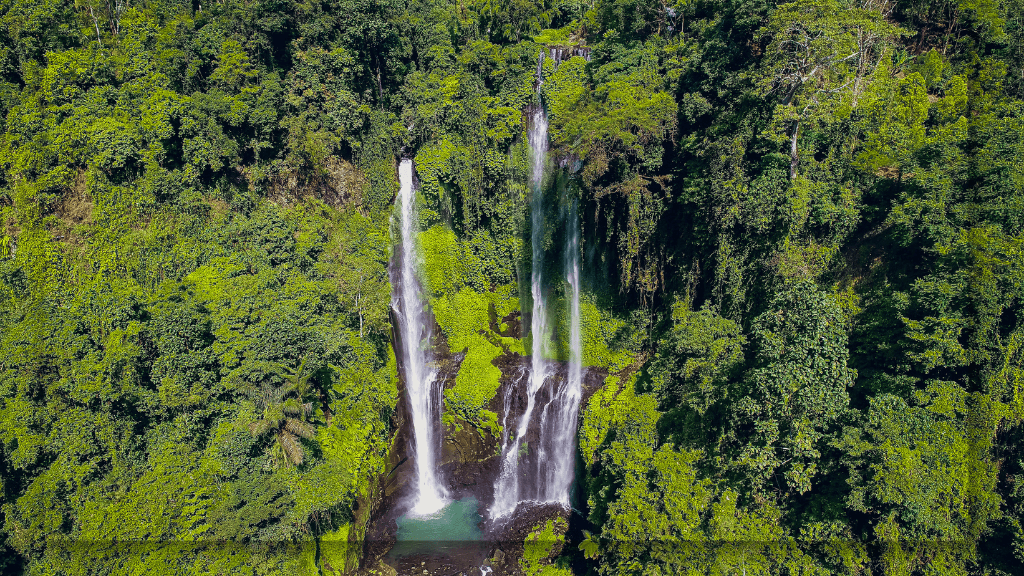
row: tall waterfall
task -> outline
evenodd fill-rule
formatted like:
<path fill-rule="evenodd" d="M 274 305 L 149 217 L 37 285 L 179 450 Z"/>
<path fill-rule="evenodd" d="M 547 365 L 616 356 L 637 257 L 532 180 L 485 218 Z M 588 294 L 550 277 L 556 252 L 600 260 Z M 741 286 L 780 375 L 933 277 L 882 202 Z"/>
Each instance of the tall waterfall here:
<path fill-rule="evenodd" d="M 515 437 L 510 434 L 503 438 L 501 469 L 495 491 L 495 499 L 490 512 L 492 518 L 499 518 L 514 511 L 520 501 L 558 502 L 568 506 L 574 469 L 577 413 L 581 392 L 582 375 L 579 300 L 579 266 L 578 229 L 575 205 L 569 209 L 568 239 L 566 249 L 566 274 L 570 304 L 570 358 L 568 375 L 549 396 L 540 413 L 540 436 L 536 446 L 527 446 L 523 444 L 537 410 L 538 394 L 553 374 L 552 365 L 546 358 L 545 351 L 550 335 L 546 304 L 543 291 L 544 249 L 544 198 L 543 189 L 548 147 L 548 120 L 542 104 L 533 110 L 529 132 L 529 142 L 531 151 L 532 227 L 531 233 L 532 255 L 531 289 L 532 301 L 531 331 L 532 337 L 531 362 L 527 392 L 527 405 L 517 425 Z M 522 455 L 532 450 L 537 452 L 531 460 L 535 467 L 528 469 L 520 460 Z M 544 52 L 540 53 L 537 71 L 538 91 L 542 83 Z"/>
<path fill-rule="evenodd" d="M 399 169 L 400 189 L 399 201 L 401 238 L 400 249 L 400 266 L 397 271 L 392 266 L 393 304 L 400 326 L 403 369 L 413 428 L 413 446 L 416 476 L 416 498 L 411 513 L 418 516 L 428 515 L 438 511 L 446 504 L 446 493 L 437 476 L 435 451 L 440 447 L 434 432 L 440 421 L 441 393 L 436 384 L 436 374 L 429 366 L 431 329 L 424 311 L 424 299 L 417 280 L 416 267 L 419 261 L 416 243 L 416 217 L 413 163 L 411 159 L 402 159 Z"/>
<path fill-rule="evenodd" d="M 548 123 L 542 106 L 537 106 L 533 114 L 529 135 L 532 164 L 531 179 L 532 197 L 532 229 L 531 233 L 532 253 L 531 293 L 533 301 L 531 323 L 532 344 L 531 355 L 531 367 L 528 381 L 527 406 L 516 428 L 517 432 L 514 438 L 510 436 L 503 448 L 501 469 L 495 492 L 495 500 L 491 509 L 491 517 L 498 518 L 514 511 L 520 499 L 519 456 L 536 403 L 536 396 L 547 377 L 549 364 L 544 356 L 544 344 L 548 336 L 547 313 L 542 290 L 544 218 L 543 213 L 543 179 L 546 160 Z"/>
<path fill-rule="evenodd" d="M 495 499 L 490 511 L 493 518 L 499 518 L 514 511 L 520 499 L 519 456 L 536 403 L 536 396 L 547 376 L 548 363 L 544 357 L 544 343 L 548 334 L 546 309 L 542 289 L 544 220 L 543 185 L 548 143 L 548 122 L 543 106 L 538 104 L 533 112 L 528 136 L 531 153 L 532 168 L 530 181 L 532 192 L 531 212 L 532 216 L 531 245 L 532 249 L 531 294 L 533 299 L 531 322 L 532 348 L 531 353 L 531 367 L 528 382 L 526 409 L 517 425 L 515 438 L 510 435 L 503 446 L 501 468 L 495 491 Z M 539 56 L 537 72 L 538 92 L 542 83 L 542 70 L 544 55 L 543 50 Z"/>

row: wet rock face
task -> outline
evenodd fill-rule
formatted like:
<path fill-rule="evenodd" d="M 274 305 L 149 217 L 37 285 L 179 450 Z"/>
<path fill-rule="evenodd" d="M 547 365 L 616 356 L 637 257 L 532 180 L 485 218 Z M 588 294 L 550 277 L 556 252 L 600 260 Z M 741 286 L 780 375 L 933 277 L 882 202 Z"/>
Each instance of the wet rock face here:
<path fill-rule="evenodd" d="M 490 329 L 504 337 L 510 337 L 519 339 L 523 337 L 522 328 L 522 316 L 520 312 L 514 312 L 506 316 L 499 321 L 493 304 L 489 304 L 489 317 Z"/>
<path fill-rule="evenodd" d="M 498 438 L 488 430 L 482 429 L 457 416 L 451 416 L 452 423 L 444 427 L 440 458 L 438 463 L 441 469 L 441 476 L 451 497 L 457 499 L 472 495 L 482 502 L 481 496 L 489 490 L 488 486 L 492 483 L 498 472 Z M 448 389 L 455 385 L 455 380 L 466 353 L 452 354 L 448 348 L 447 342 L 434 342 L 438 374 L 442 389 Z M 437 329 L 437 334 L 441 334 L 441 330 Z M 443 335 L 437 338 L 443 341 Z"/>
<path fill-rule="evenodd" d="M 441 466 L 449 493 L 455 499 L 472 496 L 482 503 L 485 495 L 489 498 L 499 470 L 499 462 L 497 450 L 497 438 L 488 431 L 481 430 L 456 417 L 456 423 L 445 430 L 445 440 L 442 450 Z"/>
<path fill-rule="evenodd" d="M 436 557 L 424 555 L 417 555 L 404 558 L 393 566 L 381 562 L 376 569 L 360 572 L 360 576 L 461 576 L 479 576 L 480 572 L 479 567 L 475 566 L 470 568 L 460 567 L 459 560 L 448 556 Z"/>
<path fill-rule="evenodd" d="M 542 429 L 545 420 L 542 416 L 546 407 L 552 402 L 553 397 L 568 377 L 569 363 L 550 361 L 551 372 L 544 385 L 535 395 L 535 409 L 519 447 L 518 462 L 520 473 L 518 477 L 520 500 L 539 499 L 537 495 L 543 492 L 540 488 L 544 480 L 542 472 L 545 465 L 540 460 L 542 446 L 550 452 L 551 448 L 552 427 L 559 424 L 554 418 L 548 418 L 546 430 Z M 487 408 L 497 413 L 499 422 L 503 426 L 501 445 L 505 445 L 508 438 L 515 438 L 519 432 L 518 427 L 529 403 L 528 395 L 530 358 L 514 354 L 508 354 L 498 358 L 498 365 L 503 374 L 500 387 Z M 608 373 L 605 369 L 585 368 L 582 375 L 582 396 L 578 407 L 577 422 L 591 397 L 602 385 Z M 489 494 L 478 495 L 478 499 L 489 507 L 494 501 L 493 489 Z"/>
<path fill-rule="evenodd" d="M 591 57 L 591 48 L 584 46 L 571 46 L 567 47 L 548 47 L 548 57 L 554 61 L 556 67 L 563 62 L 577 56 L 583 58 L 589 62 Z"/>
<path fill-rule="evenodd" d="M 445 427 L 445 439 L 442 449 L 441 466 L 446 467 L 452 465 L 458 466 L 483 461 L 496 456 L 495 451 L 497 439 L 490 431 L 480 429 L 456 416 L 452 425 Z"/>

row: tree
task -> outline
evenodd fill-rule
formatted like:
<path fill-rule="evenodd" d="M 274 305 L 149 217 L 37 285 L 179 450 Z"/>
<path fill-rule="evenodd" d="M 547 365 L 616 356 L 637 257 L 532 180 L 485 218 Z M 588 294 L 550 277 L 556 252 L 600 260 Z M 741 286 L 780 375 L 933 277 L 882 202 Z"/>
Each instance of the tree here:
<path fill-rule="evenodd" d="M 733 454 L 731 465 L 754 496 L 804 494 L 812 490 L 815 477 L 821 472 L 827 472 L 828 461 L 821 459 L 836 431 L 836 426 L 849 405 L 848 389 L 853 383 L 856 373 L 847 366 L 847 320 L 833 297 L 813 284 L 805 281 L 787 288 L 773 299 L 767 310 L 754 320 L 751 331 L 752 368 L 744 378 L 742 394 L 731 407 Z"/>
<path fill-rule="evenodd" d="M 800 0 L 779 7 L 772 15 L 767 25 L 758 32 L 758 39 L 768 39 L 763 65 L 758 69 L 760 94 L 775 101 L 772 126 L 777 139 L 783 131 L 789 131 L 790 179 L 796 178 L 799 162 L 799 136 L 802 122 L 813 130 L 823 124 L 848 118 L 865 88 L 866 81 L 902 30 L 888 22 L 882 6 L 847 7 L 834 0 Z"/>
<path fill-rule="evenodd" d="M 261 402 L 262 406 L 262 415 L 260 419 L 252 422 L 249 426 L 250 432 L 257 437 L 273 434 L 279 449 L 285 460 L 294 465 L 302 465 L 305 455 L 300 438 L 311 440 L 316 437 L 316 428 L 307 421 L 313 411 L 313 403 L 308 399 L 313 390 L 309 384 L 312 373 L 306 369 L 306 359 L 304 358 L 297 369 L 291 369 L 279 364 L 274 367 L 280 374 L 287 375 L 284 383 L 277 387 L 263 386 Z"/>

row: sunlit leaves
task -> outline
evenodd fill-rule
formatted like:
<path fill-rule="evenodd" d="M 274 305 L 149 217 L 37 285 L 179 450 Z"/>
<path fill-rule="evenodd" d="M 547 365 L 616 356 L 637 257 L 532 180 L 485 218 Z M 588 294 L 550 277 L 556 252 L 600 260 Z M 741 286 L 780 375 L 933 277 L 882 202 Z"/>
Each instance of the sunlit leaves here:
<path fill-rule="evenodd" d="M 744 432 L 753 432 L 747 444 L 741 447 L 735 463 L 746 475 L 754 492 L 780 489 L 771 479 L 777 475 L 785 477 L 785 490 L 802 494 L 811 490 L 828 434 L 849 403 L 847 388 L 852 385 L 855 373 L 847 367 L 846 320 L 833 299 L 812 285 L 801 283 L 787 290 L 777 297 L 767 311 L 755 320 L 753 328 L 753 353 L 754 369 L 745 377 L 746 395 L 736 404 L 736 422 Z"/>

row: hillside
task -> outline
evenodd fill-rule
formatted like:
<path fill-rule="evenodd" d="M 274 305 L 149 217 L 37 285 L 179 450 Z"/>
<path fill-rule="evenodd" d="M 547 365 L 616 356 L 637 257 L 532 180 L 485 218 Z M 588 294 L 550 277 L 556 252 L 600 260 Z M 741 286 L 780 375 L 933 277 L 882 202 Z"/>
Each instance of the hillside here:
<path fill-rule="evenodd" d="M 3 0 L 0 31 L 0 574 L 383 574 L 416 459 L 408 350 L 421 347 L 437 391 L 437 469 L 453 499 L 461 489 L 496 515 L 518 465 L 552 476 L 517 483 L 511 503 L 559 501 L 564 513 L 520 507 L 493 575 L 1024 575 L 1024 0 L 592 0 L 216 0 Z M 403 213 L 399 166 L 406 158 L 416 169 Z M 411 304 L 424 314 L 422 332 L 399 330 Z M 559 426 L 530 425 L 534 404 L 540 419 L 559 406 Z M 569 451 L 555 474 L 543 458 L 553 449 Z M 395 278 L 417 283 L 415 304 Z M 549 377 L 530 388 L 541 361 Z M 399 257 L 402 241 L 419 250 Z"/>

